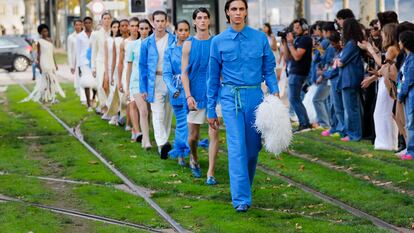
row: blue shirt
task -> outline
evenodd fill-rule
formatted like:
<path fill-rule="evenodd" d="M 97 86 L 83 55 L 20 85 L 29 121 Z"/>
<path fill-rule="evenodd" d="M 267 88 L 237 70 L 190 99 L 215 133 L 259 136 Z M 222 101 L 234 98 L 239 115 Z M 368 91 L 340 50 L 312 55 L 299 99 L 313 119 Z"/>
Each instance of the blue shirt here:
<path fill-rule="evenodd" d="M 158 64 L 158 51 L 155 38 L 155 33 L 154 33 L 148 37 L 142 42 L 141 47 L 139 65 L 139 90 L 141 94 L 146 93 L 148 94 L 147 99 L 148 102 L 152 103 L 154 100 L 155 85 L 157 62 Z M 168 38 L 168 45 L 167 47 L 174 43 L 175 39 L 175 36 L 167 32 Z"/>
<path fill-rule="evenodd" d="M 207 110 L 208 118 L 217 118 L 215 107 L 216 107 L 220 85 L 220 76 L 223 84 L 238 86 L 252 86 L 259 85 L 265 80 L 271 94 L 279 93 L 276 76 L 274 70 L 276 65 L 275 58 L 271 49 L 269 43 L 265 34 L 249 27 L 245 26 L 242 31 L 238 32 L 231 27 L 229 27 L 223 32 L 212 39 L 211 46 L 209 66 L 209 76 L 207 80 Z"/>
<path fill-rule="evenodd" d="M 360 88 L 364 75 L 364 69 L 363 62 L 360 49 L 357 45 L 356 41 L 350 39 L 345 45 L 341 53 L 340 58 L 340 62 L 342 63 L 342 67 L 340 69 L 340 74 L 341 72 L 339 84 L 340 89 L 351 88 Z"/>
<path fill-rule="evenodd" d="M 398 95 L 398 100 L 403 102 L 407 96 L 414 85 L 414 55 L 413 53 L 409 53 L 406 58 L 402 67 L 402 79 L 400 88 Z"/>
<path fill-rule="evenodd" d="M 189 57 L 189 62 L 187 67 L 187 71 L 190 85 L 190 91 L 197 104 L 197 109 L 202 109 L 206 108 L 207 104 L 207 94 L 206 96 L 207 88 L 208 66 L 209 65 L 210 49 L 212 38 L 211 36 L 208 40 L 199 40 L 195 37 L 191 37 L 187 40 L 191 42 L 191 47 Z"/>
<path fill-rule="evenodd" d="M 182 105 L 186 104 L 185 94 L 181 80 L 181 70 L 182 50 L 182 46 L 179 46 L 175 43 L 166 49 L 164 56 L 163 71 L 163 79 L 168 89 L 170 97 L 170 101 L 171 105 Z M 181 93 L 177 98 L 173 98 L 173 96 L 177 91 Z"/>

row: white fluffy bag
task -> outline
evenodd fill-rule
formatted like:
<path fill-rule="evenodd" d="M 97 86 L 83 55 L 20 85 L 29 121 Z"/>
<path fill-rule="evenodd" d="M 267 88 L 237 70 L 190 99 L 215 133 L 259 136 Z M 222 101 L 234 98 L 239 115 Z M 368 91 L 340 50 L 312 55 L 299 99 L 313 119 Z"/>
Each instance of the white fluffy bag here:
<path fill-rule="evenodd" d="M 255 126 L 258 132 L 261 133 L 264 144 L 265 149 L 269 152 L 278 155 L 289 147 L 292 139 L 292 128 L 289 115 L 289 110 L 282 102 L 279 98 L 273 95 L 267 95 L 259 106 L 256 110 L 256 117 Z"/>

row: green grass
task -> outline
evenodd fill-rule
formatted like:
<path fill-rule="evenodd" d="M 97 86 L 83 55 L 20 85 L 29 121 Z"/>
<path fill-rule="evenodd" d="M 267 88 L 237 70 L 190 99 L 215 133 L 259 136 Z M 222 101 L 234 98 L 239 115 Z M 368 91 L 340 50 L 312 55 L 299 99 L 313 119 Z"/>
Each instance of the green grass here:
<path fill-rule="evenodd" d="M 58 65 L 63 64 L 67 64 L 67 54 L 63 52 L 57 52 L 54 54 L 56 62 Z"/>
<path fill-rule="evenodd" d="M 129 142 L 129 133 L 120 128 L 111 126 L 97 117 L 88 114 L 71 93 L 67 88 L 68 97 L 52 107 L 53 111 L 66 122 L 75 126 L 80 120 L 84 119 L 81 129 L 86 141 L 96 148 L 119 169 L 126 174 L 139 185 L 155 190 L 154 199 L 178 221 L 187 228 L 197 232 L 273 232 L 276 226 L 283 232 L 296 231 L 295 224 L 302 224 L 302 231 L 309 232 L 318 232 L 328 229 L 324 232 L 378 232 L 379 230 L 366 221 L 353 216 L 298 189 L 290 186 L 275 177 L 269 177 L 258 170 L 254 186 L 254 202 L 253 209 L 246 215 L 239 215 L 231 208 L 226 155 L 221 153 L 217 162 L 216 177 L 221 184 L 214 187 L 209 187 L 204 184 L 204 179 L 192 179 L 190 170 L 179 168 L 175 160 L 161 161 L 155 151 L 146 152 L 141 149 L 138 144 Z M 200 149 L 201 165 L 204 171 L 208 164 L 206 151 Z M 295 219 L 291 221 L 288 220 L 283 224 L 284 219 Z M 68 110 L 72 114 L 67 114 Z M 224 133 L 221 140 L 223 141 Z"/>

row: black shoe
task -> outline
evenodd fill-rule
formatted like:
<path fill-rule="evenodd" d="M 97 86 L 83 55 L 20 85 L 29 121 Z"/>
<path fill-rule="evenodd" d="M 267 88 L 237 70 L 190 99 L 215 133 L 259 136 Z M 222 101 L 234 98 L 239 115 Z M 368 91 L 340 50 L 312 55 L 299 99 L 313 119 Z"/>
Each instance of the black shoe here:
<path fill-rule="evenodd" d="M 166 160 L 168 157 L 168 153 L 172 148 L 169 142 L 168 142 L 162 146 L 161 149 L 160 158 L 164 160 Z"/>
<path fill-rule="evenodd" d="M 137 135 L 136 142 L 141 143 L 142 141 L 143 136 L 141 133 L 138 137 Z"/>
<path fill-rule="evenodd" d="M 299 128 L 293 131 L 295 133 L 305 132 L 310 131 L 312 127 L 310 126 L 312 125 L 300 125 Z"/>

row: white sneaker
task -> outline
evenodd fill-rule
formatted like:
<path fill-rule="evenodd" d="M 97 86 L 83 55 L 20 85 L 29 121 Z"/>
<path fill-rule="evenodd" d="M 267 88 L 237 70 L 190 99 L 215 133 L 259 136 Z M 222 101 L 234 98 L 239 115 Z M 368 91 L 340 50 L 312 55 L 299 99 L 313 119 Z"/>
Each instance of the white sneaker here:
<path fill-rule="evenodd" d="M 107 121 L 111 120 L 111 117 L 106 114 L 103 114 L 101 118 L 102 120 L 106 120 Z"/>
<path fill-rule="evenodd" d="M 131 128 L 128 124 L 125 128 L 125 131 L 131 131 Z"/>
<path fill-rule="evenodd" d="M 92 107 L 88 107 L 87 111 L 89 112 L 93 112 L 93 111 Z"/>

